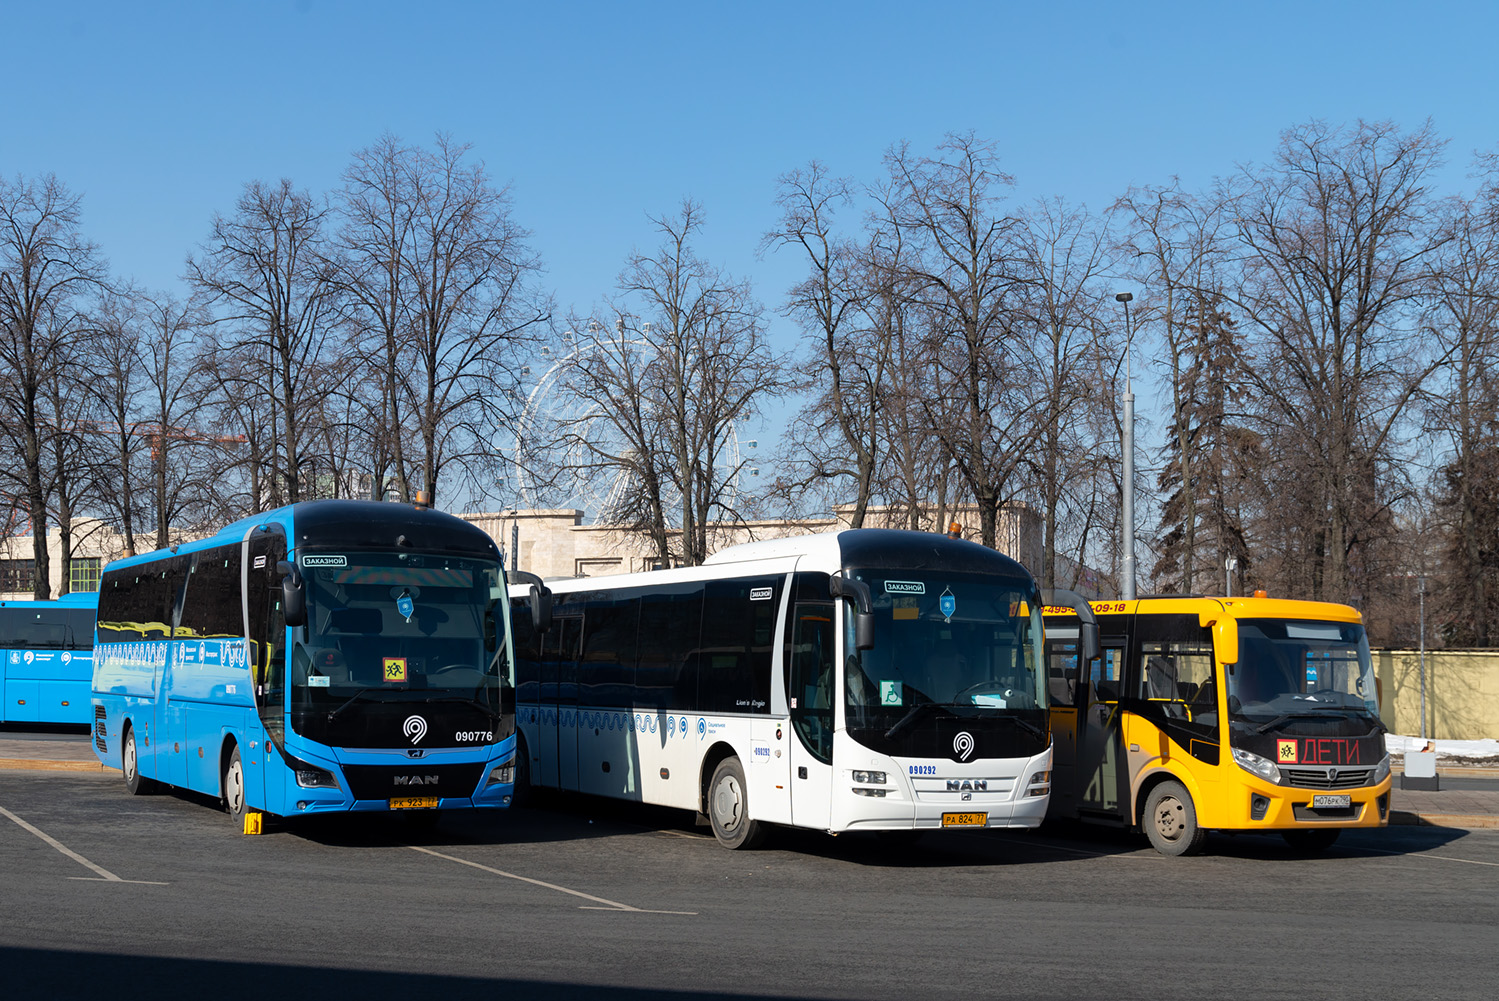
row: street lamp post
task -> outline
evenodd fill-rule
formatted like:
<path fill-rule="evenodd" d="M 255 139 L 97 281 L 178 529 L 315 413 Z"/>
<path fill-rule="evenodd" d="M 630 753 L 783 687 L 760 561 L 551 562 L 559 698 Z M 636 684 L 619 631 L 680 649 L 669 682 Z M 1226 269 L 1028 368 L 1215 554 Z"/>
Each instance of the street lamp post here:
<path fill-rule="evenodd" d="M 1114 299 L 1124 305 L 1126 329 L 1126 385 L 1123 400 L 1122 455 L 1123 467 L 1121 598 L 1133 601 L 1136 597 L 1134 498 L 1134 396 L 1131 383 L 1131 359 L 1132 333 L 1130 325 L 1129 304 L 1133 298 L 1132 292 L 1117 293 Z"/>
<path fill-rule="evenodd" d="M 1424 620 L 1425 579 L 1422 575 L 1418 580 L 1419 618 L 1419 667 L 1420 689 L 1420 737 L 1424 741 L 1427 736 L 1426 679 L 1426 670 Z"/>

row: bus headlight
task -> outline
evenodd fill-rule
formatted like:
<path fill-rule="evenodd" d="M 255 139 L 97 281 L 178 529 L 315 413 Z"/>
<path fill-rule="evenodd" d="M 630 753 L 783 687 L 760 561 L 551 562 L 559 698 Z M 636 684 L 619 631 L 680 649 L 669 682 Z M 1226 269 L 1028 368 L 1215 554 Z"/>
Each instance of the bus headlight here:
<path fill-rule="evenodd" d="M 296 781 L 298 785 L 305 788 L 338 788 L 337 780 L 330 771 L 302 762 L 297 762 L 295 768 Z"/>
<path fill-rule="evenodd" d="M 874 771 L 855 770 L 851 772 L 852 782 L 860 784 L 885 785 L 887 781 L 887 774 L 882 771 Z"/>
<path fill-rule="evenodd" d="M 1374 772 L 1369 781 L 1369 785 L 1378 785 L 1391 775 L 1391 761 L 1390 757 L 1387 753 L 1375 768 Z"/>
<path fill-rule="evenodd" d="M 1048 795 L 1050 782 L 1050 771 L 1040 771 L 1033 774 L 1027 784 L 1026 796 L 1031 797 Z"/>
<path fill-rule="evenodd" d="M 1243 749 L 1235 747 L 1231 749 L 1233 758 L 1240 767 L 1270 783 L 1279 784 L 1281 780 L 1281 774 L 1278 765 L 1266 758 Z"/>
<path fill-rule="evenodd" d="M 513 757 L 491 768 L 485 784 L 486 789 L 495 785 L 512 784 L 514 780 L 514 759 Z"/>

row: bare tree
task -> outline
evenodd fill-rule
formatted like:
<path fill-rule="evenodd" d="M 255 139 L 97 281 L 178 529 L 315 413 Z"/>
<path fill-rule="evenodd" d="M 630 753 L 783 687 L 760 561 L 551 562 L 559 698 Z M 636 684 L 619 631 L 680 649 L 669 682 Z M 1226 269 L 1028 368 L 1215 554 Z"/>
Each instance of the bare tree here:
<path fill-rule="evenodd" d="M 807 401 L 792 423 L 792 466 L 805 471 L 782 489 L 851 480 L 854 493 L 851 527 L 861 528 L 873 495 L 880 448 L 881 407 L 889 365 L 889 296 L 879 293 L 889 271 L 859 257 L 854 246 L 833 231 L 837 209 L 852 205 L 853 182 L 829 177 L 823 165 L 816 161 L 780 177 L 777 204 L 782 213 L 778 227 L 762 239 L 762 249 L 792 248 L 806 255 L 808 275 L 791 289 L 784 311 L 801 326 L 808 350 L 796 388 Z M 869 324 L 854 325 L 866 302 L 873 304 Z"/>
<path fill-rule="evenodd" d="M 1047 583 L 1057 580 L 1059 537 L 1069 509 L 1075 510 L 1080 499 L 1076 489 L 1088 480 L 1086 470 L 1101 460 L 1096 443 L 1083 433 L 1087 410 L 1109 405 L 1108 398 L 1097 395 L 1100 384 L 1089 378 L 1091 370 L 1122 353 L 1115 331 L 1100 315 L 1102 305 L 1113 300 L 1102 284 L 1114 265 L 1105 236 L 1106 224 L 1058 200 L 1044 201 L 1025 214 L 1016 237 L 1019 270 L 1025 279 L 1020 299 L 1023 321 L 1016 328 L 1027 336 L 1019 345 L 1029 345 L 1034 376 L 1034 434 L 1028 470 L 1042 518 L 1042 566 L 1031 568 Z M 1073 551 L 1074 560 L 1082 559 L 1081 551 Z"/>
<path fill-rule="evenodd" d="M 1453 241 L 1445 246 L 1426 316 L 1427 329 L 1442 343 L 1450 360 L 1425 400 L 1428 428 L 1446 437 L 1446 460 L 1437 472 L 1437 510 L 1444 520 L 1446 577 L 1433 596 L 1444 623 L 1442 631 L 1449 642 L 1489 646 L 1499 637 L 1499 185 L 1494 185 L 1482 199 L 1456 201 L 1451 204 Z"/>
<path fill-rule="evenodd" d="M 948 136 L 933 156 L 915 156 L 904 143 L 886 153 L 889 183 L 878 195 L 889 240 L 899 237 L 908 249 L 901 272 L 904 285 L 936 321 L 924 353 L 932 360 L 934 379 L 923 402 L 927 426 L 959 472 L 979 512 L 982 544 L 996 546 L 998 509 L 1011 496 L 1012 483 L 1037 430 L 1027 406 L 1031 380 L 1024 352 L 1013 347 L 1016 298 L 1020 282 L 1012 244 L 1016 220 L 998 212 L 1002 191 L 1014 182 L 999 170 L 994 148 L 968 134 Z"/>
<path fill-rule="evenodd" d="M 308 419 L 309 411 L 330 386 L 318 384 L 320 365 L 336 313 L 336 289 L 331 280 L 324 230 L 329 209 L 306 192 L 296 191 L 288 179 L 273 186 L 254 181 L 246 185 L 232 217 L 215 216 L 210 235 L 199 256 L 187 258 L 187 278 L 209 304 L 223 311 L 216 321 L 230 332 L 219 343 L 251 366 L 245 369 L 220 369 L 226 387 L 253 405 L 263 401 L 271 407 L 280 453 L 269 467 L 265 495 L 254 497 L 254 504 L 272 506 L 301 499 L 303 450 L 317 430 Z"/>
<path fill-rule="evenodd" d="M 1241 577 L 1250 573 L 1254 558 L 1246 540 L 1242 514 L 1243 481 L 1262 476 L 1265 468 L 1258 460 L 1258 438 L 1233 410 L 1243 391 L 1238 325 L 1224 302 L 1230 221 L 1221 202 L 1189 194 L 1176 184 L 1133 190 L 1119 203 L 1133 223 L 1125 246 L 1146 288 L 1137 314 L 1140 329 L 1155 334 L 1161 350 L 1157 358 L 1171 392 L 1164 457 L 1156 485 L 1161 490 L 1159 558 L 1151 572 L 1158 588 L 1189 593 L 1220 580 L 1225 558 L 1234 558 Z"/>
<path fill-rule="evenodd" d="M 51 175 L 38 181 L 0 178 L 0 380 L 6 387 L 0 419 L 0 429 L 19 464 L 5 468 L 30 517 L 36 574 L 34 592 L 37 599 L 50 598 L 50 562 L 47 545 L 49 478 L 45 453 L 49 436 L 78 415 L 49 408 L 47 394 L 73 356 L 75 344 L 92 328 L 83 310 L 86 299 L 103 286 L 106 272 L 95 247 L 80 235 L 80 200 Z"/>
<path fill-rule="evenodd" d="M 1404 135 L 1385 122 L 1338 129 L 1316 122 L 1284 133 L 1274 168 L 1245 173 L 1233 198 L 1243 275 L 1232 305 L 1255 330 L 1253 364 L 1246 366 L 1269 444 L 1278 498 L 1261 537 L 1272 551 L 1280 547 L 1288 590 L 1330 600 L 1356 600 L 1384 571 L 1366 562 L 1373 540 L 1392 526 L 1392 506 L 1402 491 L 1394 450 L 1414 395 L 1435 364 L 1417 336 L 1412 304 L 1429 285 L 1433 255 L 1448 237 L 1433 224 L 1429 178 L 1443 147 L 1429 126 Z"/>
<path fill-rule="evenodd" d="M 782 391 L 781 363 L 767 344 L 759 307 L 746 283 L 737 282 L 697 256 L 690 243 L 702 224 L 702 209 L 688 199 L 676 215 L 652 219 L 663 239 L 654 254 L 632 254 L 621 275 L 613 339 L 599 336 L 605 324 L 590 325 L 592 342 L 575 350 L 564 378 L 567 393 L 578 403 L 569 410 L 583 416 L 563 434 L 572 454 L 595 475 L 609 475 L 617 485 L 603 518 L 648 535 L 656 543 L 658 560 L 696 565 L 709 555 L 711 523 L 739 519 L 737 433 L 757 415 L 763 402 Z M 672 548 L 672 532 L 680 532 L 678 548 Z M 626 317 L 651 317 L 636 325 Z"/>
<path fill-rule="evenodd" d="M 515 419 L 505 402 L 512 399 L 518 348 L 544 333 L 552 307 L 536 286 L 541 262 L 526 244 L 530 234 L 514 220 L 509 189 L 493 185 L 483 165 L 465 162 L 470 148 L 439 134 L 431 150 L 407 146 L 390 135 L 358 154 L 345 176 L 343 206 L 347 221 L 340 235 L 341 265 L 337 272 L 362 336 L 361 350 L 379 377 L 383 431 L 370 465 L 383 495 L 387 468 L 402 499 L 423 488 L 434 500 L 441 471 L 452 464 L 475 477 L 494 454 L 491 443 L 497 429 Z"/>
<path fill-rule="evenodd" d="M 146 475 L 137 460 L 144 442 L 137 429 L 139 406 L 143 391 L 141 327 L 135 295 L 126 293 L 105 296 L 95 317 L 94 348 L 88 361 L 89 383 L 101 446 L 93 469 L 101 504 L 121 530 L 128 554 L 137 552 L 136 528 L 143 514 L 137 494 L 141 481 Z"/>

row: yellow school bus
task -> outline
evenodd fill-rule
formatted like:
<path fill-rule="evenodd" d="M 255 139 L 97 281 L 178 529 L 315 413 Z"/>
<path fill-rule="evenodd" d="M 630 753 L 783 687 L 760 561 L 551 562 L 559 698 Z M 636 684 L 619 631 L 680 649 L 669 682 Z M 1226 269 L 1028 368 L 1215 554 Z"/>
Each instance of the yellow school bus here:
<path fill-rule="evenodd" d="M 1300 851 L 1317 852 L 1330 846 L 1344 828 L 1384 826 L 1388 821 L 1391 781 L 1370 653 L 1359 613 L 1346 605 L 1269 598 L 1258 592 L 1245 598 L 1164 597 L 1090 603 L 1098 624 L 1099 656 L 1091 661 L 1078 657 L 1078 615 L 1067 607 L 1046 607 L 1048 678 L 1054 757 L 1049 818 L 1071 818 L 1143 830 L 1155 848 L 1168 856 L 1200 853 L 1208 832 L 1275 832 Z"/>

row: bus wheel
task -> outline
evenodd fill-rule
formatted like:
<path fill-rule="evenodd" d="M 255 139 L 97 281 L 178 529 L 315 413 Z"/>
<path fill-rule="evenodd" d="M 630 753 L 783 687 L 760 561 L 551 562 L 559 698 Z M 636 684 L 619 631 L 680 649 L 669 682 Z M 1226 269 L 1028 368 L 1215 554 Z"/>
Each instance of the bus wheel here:
<path fill-rule="evenodd" d="M 232 750 L 221 777 L 222 802 L 226 811 L 237 823 L 242 825 L 246 809 L 244 771 L 239 750 L 237 746 Z"/>
<path fill-rule="evenodd" d="M 156 784 L 153 780 L 141 776 L 139 769 L 139 756 L 133 727 L 127 722 L 122 735 L 122 770 L 128 791 L 133 795 L 144 795 L 154 791 Z"/>
<path fill-rule="evenodd" d="M 1336 842 L 1341 832 L 1341 829 L 1319 829 L 1303 829 L 1282 831 L 1282 836 L 1289 846 L 1297 852 L 1307 854 L 1317 854 L 1324 851 Z"/>
<path fill-rule="evenodd" d="M 1206 831 L 1199 827 L 1193 802 L 1187 790 L 1177 781 L 1165 781 L 1156 786 L 1148 796 L 1145 805 L 1142 825 L 1152 846 L 1163 855 L 1172 856 L 1194 855 L 1202 851 L 1206 838 Z"/>
<path fill-rule="evenodd" d="M 743 771 L 737 757 L 729 757 L 720 762 L 713 774 L 708 791 L 708 813 L 715 836 L 722 845 L 731 849 L 753 849 L 763 840 L 765 832 L 761 824 L 749 818 L 747 806 L 747 790 Z"/>
<path fill-rule="evenodd" d="M 518 738 L 516 744 L 514 772 L 514 784 L 510 806 L 514 809 L 523 809 L 532 805 L 534 799 L 530 781 L 530 771 L 529 752 L 523 738 Z"/>

